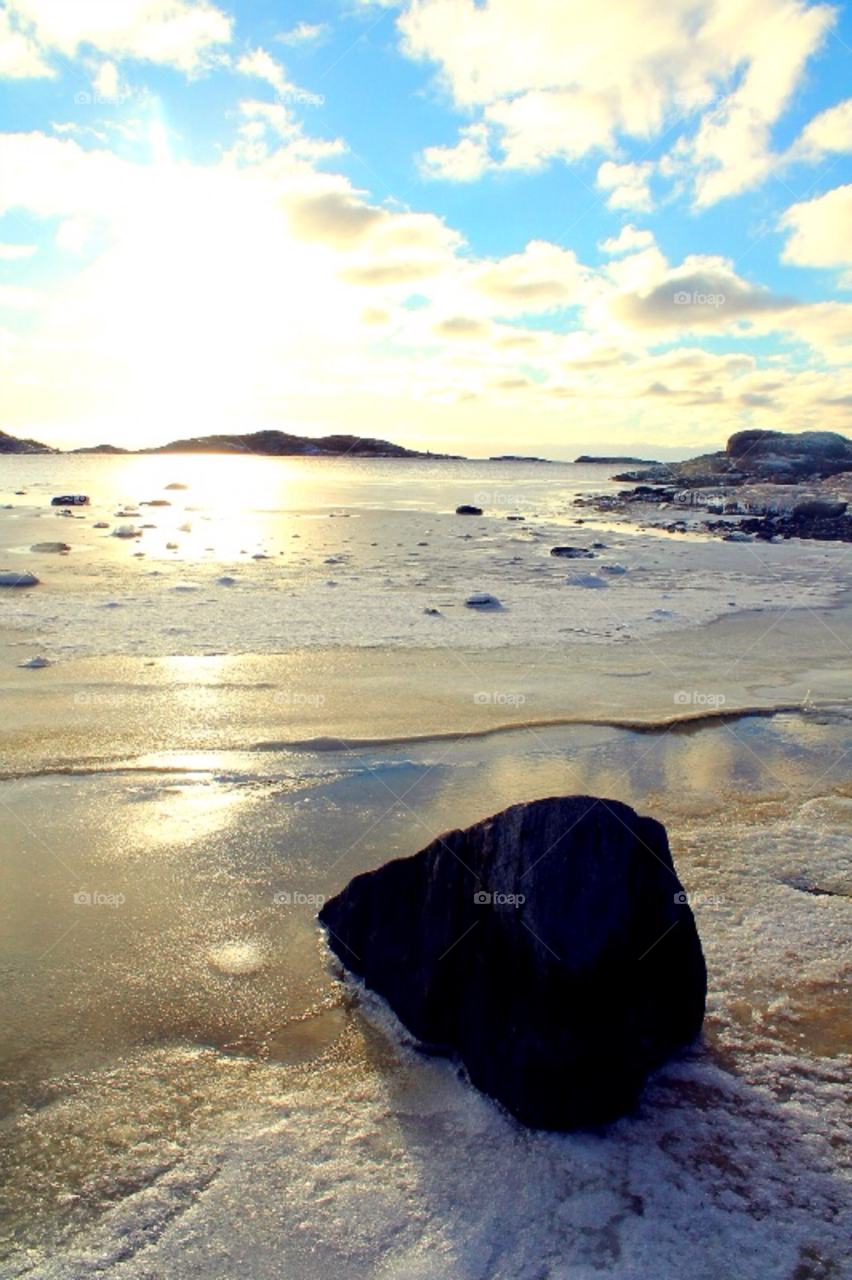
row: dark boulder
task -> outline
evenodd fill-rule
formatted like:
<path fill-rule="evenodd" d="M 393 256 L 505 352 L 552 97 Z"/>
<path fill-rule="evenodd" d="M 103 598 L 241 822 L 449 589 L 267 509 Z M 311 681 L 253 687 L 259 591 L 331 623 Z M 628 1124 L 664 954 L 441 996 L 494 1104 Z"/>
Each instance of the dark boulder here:
<path fill-rule="evenodd" d="M 852 458 L 852 441 L 838 433 L 825 431 L 809 431 L 798 433 L 786 433 L 770 430 L 751 429 L 735 433 L 729 438 L 726 447 L 727 456 L 751 463 L 755 462 L 768 456 L 826 458 Z"/>
<path fill-rule="evenodd" d="M 846 501 L 821 498 L 804 501 L 793 507 L 792 514 L 794 519 L 816 520 L 835 519 L 843 515 L 848 505 Z"/>
<path fill-rule="evenodd" d="M 555 557 L 575 559 L 580 558 L 594 558 L 594 553 L 588 549 L 569 546 L 557 546 L 550 549 L 550 555 Z"/>
<path fill-rule="evenodd" d="M 455 514 L 462 515 L 482 516 L 483 510 L 476 506 L 468 504 L 462 504 L 455 509 Z"/>
<path fill-rule="evenodd" d="M 426 1046 L 459 1057 L 474 1085 L 501 1102 L 520 1120 L 537 1128 L 570 1129 L 606 1122 L 628 1112 L 636 1102 L 648 1073 L 698 1036 L 704 1015 L 706 971 L 695 923 L 672 862 L 664 826 L 616 801 L 573 796 L 519 804 L 467 829 L 448 832 L 419 853 L 357 877 L 319 912 L 330 945 L 343 964 L 386 1000 L 413 1035 Z"/>

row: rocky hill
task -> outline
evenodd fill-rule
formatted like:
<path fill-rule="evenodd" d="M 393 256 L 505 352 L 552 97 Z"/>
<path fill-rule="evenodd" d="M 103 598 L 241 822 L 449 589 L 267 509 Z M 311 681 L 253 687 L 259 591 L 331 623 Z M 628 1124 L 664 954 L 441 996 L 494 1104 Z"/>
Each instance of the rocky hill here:
<path fill-rule="evenodd" d="M 30 439 L 19 439 L 0 430 L 0 453 L 23 454 L 44 453 L 48 454 L 58 452 L 38 441 Z"/>
<path fill-rule="evenodd" d="M 405 458 L 444 457 L 448 455 L 420 453 L 382 440 L 341 434 L 317 438 L 303 437 L 276 430 L 265 430 L 239 435 L 213 435 L 181 439 L 159 447 L 141 451 L 148 453 L 245 453 L 266 456 L 331 456 Z"/>

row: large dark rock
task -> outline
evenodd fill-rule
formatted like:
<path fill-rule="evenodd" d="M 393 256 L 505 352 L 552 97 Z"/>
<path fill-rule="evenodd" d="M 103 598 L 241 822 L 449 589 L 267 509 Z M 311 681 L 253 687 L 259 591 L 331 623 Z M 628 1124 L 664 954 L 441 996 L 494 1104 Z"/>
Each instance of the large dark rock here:
<path fill-rule="evenodd" d="M 728 440 L 726 450 L 644 470 L 635 470 L 613 476 L 614 481 L 644 481 L 657 485 L 674 483 L 683 488 L 743 485 L 755 481 L 788 484 L 798 480 L 823 478 L 852 470 L 852 440 L 838 433 L 812 431 L 797 433 L 785 433 L 772 430 L 750 429 L 734 433 Z"/>
<path fill-rule="evenodd" d="M 473 1084 L 498 1100 L 527 1125 L 567 1130 L 610 1120 L 633 1108 L 648 1073 L 694 1039 L 702 1026 L 706 988 L 705 965 L 695 923 L 673 865 L 664 826 L 618 802 L 577 796 L 541 800 L 512 807 L 470 828 L 445 834 L 419 853 L 357 877 L 319 912 L 331 946 L 344 965 L 387 1000 L 406 1027 L 425 1045 L 460 1057 Z"/>
<path fill-rule="evenodd" d="M 782 457 L 841 458 L 852 459 L 852 441 L 838 433 L 823 431 L 810 431 L 798 433 L 784 433 L 772 430 L 750 429 L 734 433 L 728 440 L 725 451 L 730 457 L 753 464 L 769 456 Z"/>

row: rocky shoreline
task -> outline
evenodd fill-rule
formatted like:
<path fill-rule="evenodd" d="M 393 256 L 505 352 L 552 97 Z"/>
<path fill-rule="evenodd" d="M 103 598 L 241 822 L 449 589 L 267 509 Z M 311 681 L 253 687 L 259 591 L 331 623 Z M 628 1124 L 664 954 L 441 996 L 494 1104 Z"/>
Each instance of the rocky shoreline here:
<path fill-rule="evenodd" d="M 634 481 L 634 487 L 610 494 L 578 499 L 575 503 L 609 515 L 622 515 L 632 520 L 638 517 L 671 533 L 698 531 L 740 542 L 755 539 L 778 541 L 792 538 L 852 542 L 852 442 L 843 436 L 825 432 L 790 434 L 750 431 L 731 436 L 725 451 L 678 463 L 615 475 L 613 480 Z"/>

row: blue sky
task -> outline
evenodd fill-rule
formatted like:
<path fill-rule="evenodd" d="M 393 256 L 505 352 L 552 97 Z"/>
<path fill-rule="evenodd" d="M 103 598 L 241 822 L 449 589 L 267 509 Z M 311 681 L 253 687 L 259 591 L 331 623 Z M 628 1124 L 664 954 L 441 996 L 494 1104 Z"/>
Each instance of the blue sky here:
<path fill-rule="evenodd" d="M 226 5 L 173 0 L 0 0 L 0 429 L 57 443 L 153 444 L 181 435 L 276 426 L 313 435 L 337 429 L 465 453 L 690 452 L 746 426 L 849 431 L 852 412 L 852 19 L 843 7 L 786 0 L 620 0 L 593 11 L 581 0 L 407 0 L 394 4 L 326 0 Z"/>

